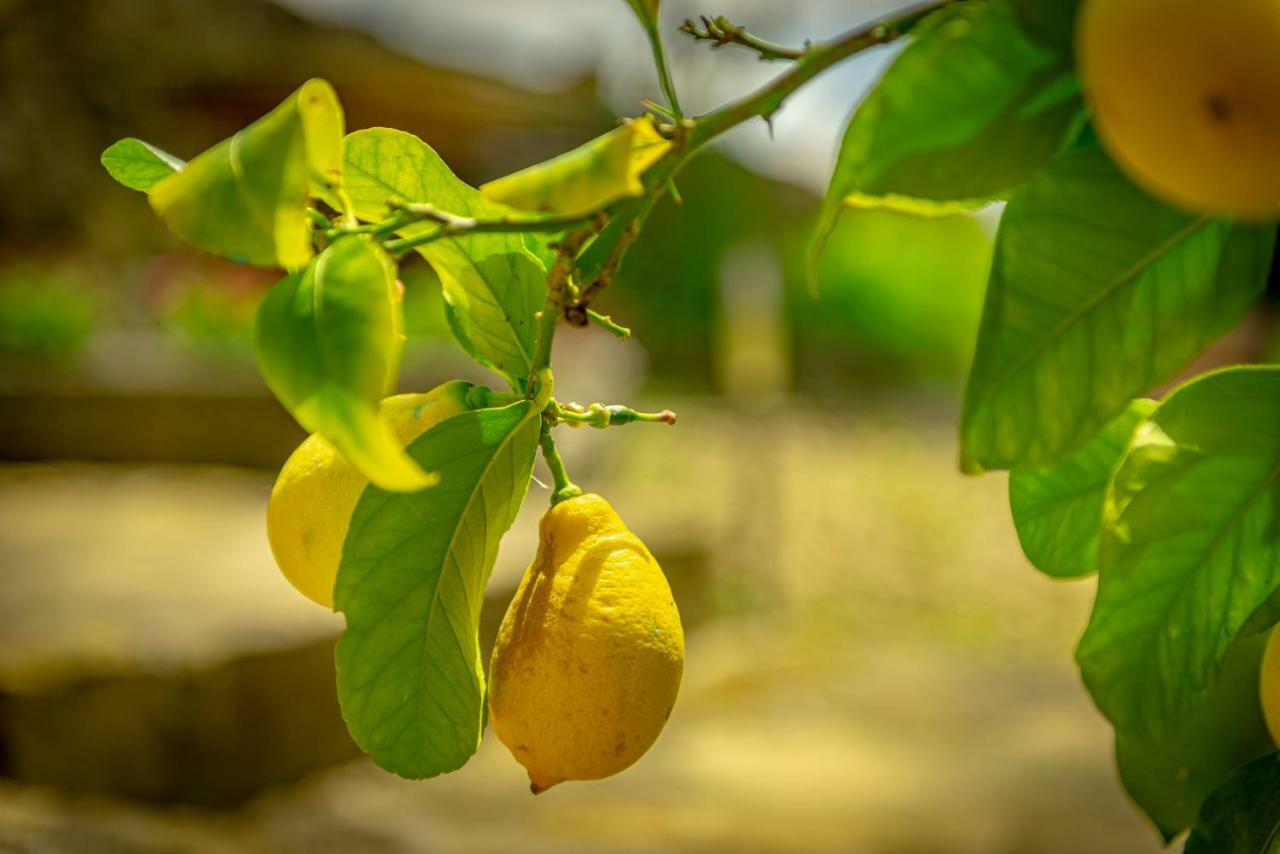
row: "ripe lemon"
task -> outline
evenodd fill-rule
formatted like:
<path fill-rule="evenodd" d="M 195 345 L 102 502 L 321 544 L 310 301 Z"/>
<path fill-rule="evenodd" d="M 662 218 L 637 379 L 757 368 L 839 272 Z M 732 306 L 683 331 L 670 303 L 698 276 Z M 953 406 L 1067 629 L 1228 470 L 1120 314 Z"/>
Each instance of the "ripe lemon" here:
<path fill-rule="evenodd" d="M 332 608 L 334 587 L 350 519 L 368 480 L 320 434 L 312 434 L 289 456 L 273 488 L 267 511 L 267 532 L 271 550 L 282 573 L 298 591 L 319 604 Z M 382 400 L 380 413 L 403 444 L 408 444 L 436 424 L 466 410 L 471 384 L 454 380 L 425 393 L 392 396 Z"/>
<path fill-rule="evenodd" d="M 558 503 L 543 515 L 538 553 L 524 576 L 499 630 L 490 668 L 489 712 L 496 734 L 528 772 L 534 794 L 566 780 L 597 780 L 620 772 L 640 758 L 656 740 L 674 705 L 683 669 L 684 641 L 679 615 L 664 574 L 643 543 L 629 530 L 604 498 L 587 493 Z"/>
<path fill-rule="evenodd" d="M 1196 0 L 1084 0 L 1076 32 L 1078 62 L 1097 131 L 1105 147 L 1130 177 L 1152 194 L 1188 210 L 1253 219 L 1280 219 L 1280 3 L 1275 0 L 1236 0 L 1226 5 Z"/>
<path fill-rule="evenodd" d="M 1272 630 L 1262 659 L 1260 692 L 1263 711 L 1267 726 L 1274 741 L 1280 745 L 1280 628 Z"/>

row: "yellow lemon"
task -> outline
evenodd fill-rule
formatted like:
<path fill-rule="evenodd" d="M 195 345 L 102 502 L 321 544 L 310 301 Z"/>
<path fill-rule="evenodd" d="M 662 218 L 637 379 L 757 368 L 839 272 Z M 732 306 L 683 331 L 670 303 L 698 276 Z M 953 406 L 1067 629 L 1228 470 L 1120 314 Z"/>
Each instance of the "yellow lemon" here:
<path fill-rule="evenodd" d="M 556 504 L 543 515 L 538 553 L 525 574 L 501 624 L 490 667 L 489 710 L 495 732 L 528 772 L 534 794 L 564 781 L 600 779 L 618 773 L 638 760 L 656 740 L 674 705 L 683 669 L 684 641 L 679 615 L 665 576 L 645 545 L 629 530 L 604 498 L 588 493 Z"/>
<path fill-rule="evenodd" d="M 1272 630 L 1262 659 L 1260 692 L 1263 711 L 1267 726 L 1274 741 L 1280 745 L 1280 628 Z"/>
<path fill-rule="evenodd" d="M 1236 0 L 1226 5 L 1198 0 L 1084 0 L 1076 32 L 1078 64 L 1097 130 L 1105 147 L 1130 177 L 1152 194 L 1187 210 L 1255 219 L 1280 218 L 1280 3 L 1275 0 Z"/>
<path fill-rule="evenodd" d="M 271 550 L 282 573 L 305 596 L 326 607 L 333 608 L 333 590 L 351 516 L 368 480 L 320 434 L 312 434 L 287 458 L 273 489 L 267 508 L 267 532 Z M 436 424 L 466 410 L 470 384 L 454 380 L 425 393 L 392 396 L 382 400 L 380 413 L 400 441 L 406 445 Z"/>

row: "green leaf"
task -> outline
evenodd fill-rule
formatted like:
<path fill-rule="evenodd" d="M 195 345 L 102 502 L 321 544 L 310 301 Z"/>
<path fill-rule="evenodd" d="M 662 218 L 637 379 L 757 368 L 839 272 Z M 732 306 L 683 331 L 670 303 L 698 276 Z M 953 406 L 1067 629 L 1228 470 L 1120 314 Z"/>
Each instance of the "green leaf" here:
<path fill-rule="evenodd" d="M 156 147 L 135 138 L 126 138 L 116 142 L 103 152 L 100 159 L 103 166 L 116 181 L 131 189 L 146 192 L 162 179 L 179 171 L 186 165 L 184 161 Z"/>
<path fill-rule="evenodd" d="M 1080 578 L 1096 571 L 1104 494 L 1112 473 L 1122 456 L 1135 428 L 1156 406 L 1154 401 L 1139 399 L 1133 401 L 1090 442 L 1073 455 L 1052 466 L 1011 471 L 1009 482 L 1010 507 L 1022 549 L 1033 565 L 1047 575 L 1058 578 Z"/>
<path fill-rule="evenodd" d="M 1275 749 L 1265 724 L 1260 706 L 1259 669 L 1267 638 L 1265 634 L 1245 639 L 1228 654 L 1219 684 L 1189 719 L 1186 727 L 1173 738 L 1152 742 L 1127 734 L 1118 735 L 1116 742 L 1117 765 L 1124 787 L 1168 842 L 1193 824 L 1203 801 L 1240 766 Z"/>
<path fill-rule="evenodd" d="M 1001 221 L 984 310 L 961 418 L 961 466 L 972 474 L 986 469 L 1049 465 L 1084 444 L 1133 399 L 1175 374 L 1218 336 L 1238 323 L 1265 283 L 1275 229 L 1234 225 L 1226 220 L 1190 216 L 1157 202 L 1133 186 L 1097 147 L 1068 152 L 1011 198 Z"/>
<path fill-rule="evenodd" d="M 1030 37 L 1021 26 L 1009 0 L 977 0 L 943 9 L 917 26 L 910 43 L 857 110 L 846 131 L 810 253 L 813 268 L 844 203 L 914 212 L 944 213 L 990 200 L 1021 184 L 1050 160 L 1066 143 L 1080 124 L 1083 109 L 1069 51 L 1056 50 Z"/>
<path fill-rule="evenodd" d="M 305 265 L 313 253 L 306 207 L 309 196 L 332 199 L 341 181 L 342 112 L 332 86 L 321 80 L 310 80 L 270 113 L 192 160 L 186 167 L 155 184 L 148 193 L 152 207 L 178 237 L 200 249 L 250 264 L 297 269 Z"/>
<path fill-rule="evenodd" d="M 396 284 L 396 266 L 381 248 L 364 236 L 347 236 L 336 241 L 303 270 L 289 275 L 271 290 L 257 310 L 255 344 L 260 372 L 276 396 L 306 430 L 322 434 L 375 484 L 390 490 L 413 491 L 431 485 L 437 478 L 422 471 L 405 452 L 389 426 L 378 416 L 380 399 L 395 385 L 402 339 L 401 301 Z"/>
<path fill-rule="evenodd" d="M 1138 429 L 1114 476 L 1105 499 L 1099 587 L 1090 623 L 1076 653 L 1083 678 L 1097 705 L 1121 733 L 1152 741 L 1175 735 L 1215 683 L 1230 648 L 1280 583 L 1280 366 L 1234 368 L 1202 376 L 1174 391 Z"/>
<path fill-rule="evenodd" d="M 545 297 L 545 268 L 528 250 L 520 233 L 481 233 L 433 241 L 419 248 L 441 280 L 448 318 L 457 339 L 474 359 L 505 377 L 513 388 L 521 391 L 529 374 L 536 336 L 535 316 Z M 449 213 L 480 218 L 498 218 L 510 215 L 510 209 L 483 198 L 479 192 L 460 181 L 426 143 L 409 133 L 381 128 L 358 131 L 348 136 L 345 147 L 346 189 L 357 216 L 368 221 L 384 220 L 391 213 L 385 202 L 392 196 L 410 202 L 429 203 Z M 436 226 L 420 223 L 402 229 L 399 233 L 408 238 L 428 232 Z"/>
<path fill-rule="evenodd" d="M 671 149 L 671 143 L 659 135 L 651 118 L 630 119 L 614 130 L 562 155 L 482 185 L 479 190 L 486 198 L 520 210 L 568 215 L 584 215 L 601 210 L 617 200 L 641 195 L 644 191 L 640 175 Z"/>
<path fill-rule="evenodd" d="M 1226 783 L 1207 800 L 1201 811 L 1195 828 L 1186 843 L 1184 854 L 1275 854 L 1280 843 L 1280 753 L 1274 753 L 1250 763 L 1237 771 Z"/>
<path fill-rule="evenodd" d="M 344 716 L 355 740 L 381 767 L 409 778 L 425 778 L 460 768 L 477 749 L 485 723 L 484 678 L 478 638 L 480 607 L 501 536 L 511 525 L 529 483 L 541 421 L 531 402 L 522 401 L 507 407 L 462 413 L 435 426 L 413 442 L 408 451 L 423 467 L 441 472 L 440 485 L 416 494 L 391 494 L 372 487 L 364 492 L 351 519 L 335 591 L 335 606 L 346 615 L 347 629 L 337 646 L 338 692 Z"/>
<path fill-rule="evenodd" d="M 1072 50 L 1075 25 L 1081 0 L 1012 0 L 1019 18 L 1029 33 L 1065 51 Z"/>

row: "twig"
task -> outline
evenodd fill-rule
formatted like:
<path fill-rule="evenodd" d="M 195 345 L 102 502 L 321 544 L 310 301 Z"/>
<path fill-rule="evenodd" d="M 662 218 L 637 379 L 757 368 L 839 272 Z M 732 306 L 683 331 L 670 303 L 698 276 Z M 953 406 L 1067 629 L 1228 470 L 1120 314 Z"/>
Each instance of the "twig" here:
<path fill-rule="evenodd" d="M 589 426 L 596 429 L 601 429 L 633 423 L 661 423 L 672 425 L 676 424 L 677 414 L 668 409 L 657 413 L 642 413 L 622 405 L 608 405 L 593 403 L 586 407 L 576 403 L 560 404 L 552 400 L 552 406 L 547 410 L 553 420 L 566 423 L 573 427 Z"/>
<path fill-rule="evenodd" d="M 894 17 L 852 30 L 830 41 L 811 45 L 796 60 L 790 69 L 752 94 L 697 119 L 686 139 L 686 156 L 716 137 L 735 126 L 756 117 L 769 120 L 791 94 L 818 74 L 835 64 L 866 49 L 891 43 L 907 33 L 924 18 L 941 8 L 964 0 L 936 0 Z"/>
<path fill-rule="evenodd" d="M 611 317 L 601 314 L 593 309 L 587 308 L 585 312 L 588 319 L 615 335 L 620 340 L 625 340 L 630 337 L 631 333 L 630 329 L 614 322 Z"/>
<path fill-rule="evenodd" d="M 812 46 L 808 43 L 802 48 L 792 48 L 763 39 L 750 33 L 743 27 L 735 25 L 724 16 L 711 17 L 700 16 L 704 29 L 699 29 L 693 19 L 687 19 L 679 29 L 696 40 L 713 42 L 713 48 L 719 48 L 727 45 L 736 44 L 756 52 L 761 61 L 784 60 L 788 61 L 800 59 Z"/>

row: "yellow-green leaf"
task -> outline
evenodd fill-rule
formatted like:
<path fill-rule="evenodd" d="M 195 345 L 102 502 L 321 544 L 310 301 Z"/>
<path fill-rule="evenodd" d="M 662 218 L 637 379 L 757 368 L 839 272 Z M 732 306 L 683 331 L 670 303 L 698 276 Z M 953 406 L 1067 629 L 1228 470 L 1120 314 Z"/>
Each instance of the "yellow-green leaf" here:
<path fill-rule="evenodd" d="M 440 277 L 449 325 L 460 343 L 478 361 L 506 378 L 514 390 L 521 390 L 530 372 L 536 337 L 535 315 L 544 301 L 546 272 L 536 257 L 526 249 L 522 234 L 515 233 L 475 233 L 437 240 L 417 248 Z M 391 215 L 386 203 L 392 197 L 411 202 L 430 203 L 449 213 L 483 219 L 509 216 L 510 209 L 492 202 L 457 178 L 427 143 L 406 132 L 374 127 L 352 133 L 345 142 L 346 190 L 357 217 L 373 222 Z M 414 223 L 399 230 L 402 237 L 415 237 L 438 227 L 433 223 Z"/>
<path fill-rule="evenodd" d="M 374 242 L 363 236 L 347 236 L 335 242 L 302 270 L 289 275 L 268 294 L 259 308 L 256 325 L 256 347 L 261 374 L 277 397 L 305 429 L 322 434 L 377 486 L 390 491 L 410 492 L 430 485 L 439 478 L 424 472 L 407 454 L 379 413 L 379 403 L 397 376 L 401 343 L 401 308 L 394 263 Z"/>
<path fill-rule="evenodd" d="M 143 192 L 148 191 L 157 183 L 185 167 L 185 162 L 146 142 L 133 138 L 125 138 L 115 143 L 103 152 L 100 159 L 104 167 L 113 178 L 126 187 Z"/>
<path fill-rule="evenodd" d="M 640 176 L 670 149 L 671 143 L 659 134 L 651 118 L 644 117 L 628 121 L 616 129 L 560 156 L 482 185 L 479 190 L 486 198 L 522 210 L 572 215 L 589 213 L 602 209 L 617 200 L 641 195 L 644 190 Z"/>
<path fill-rule="evenodd" d="M 311 79 L 267 115 L 193 159 L 186 167 L 151 186 L 149 196 L 152 207 L 179 238 L 201 249 L 250 264 L 298 269 L 306 264 L 313 254 L 306 208 L 309 196 L 335 200 L 341 179 L 344 118 L 335 93 L 326 81 Z"/>

